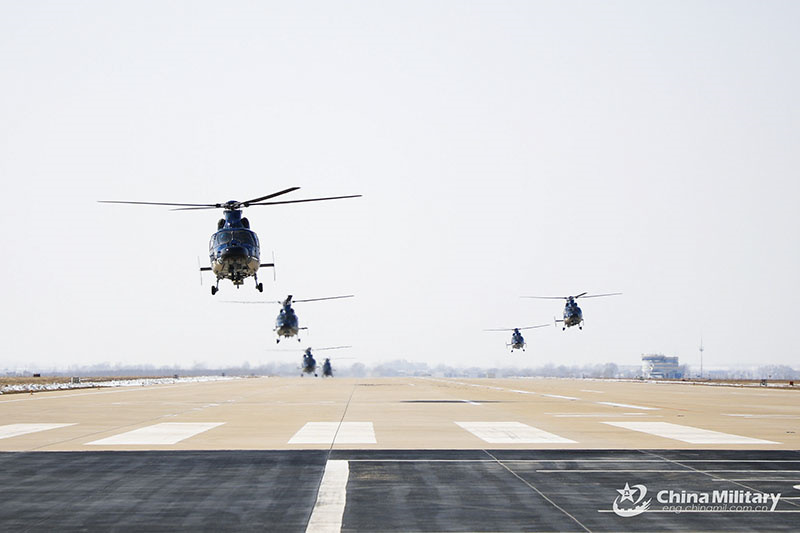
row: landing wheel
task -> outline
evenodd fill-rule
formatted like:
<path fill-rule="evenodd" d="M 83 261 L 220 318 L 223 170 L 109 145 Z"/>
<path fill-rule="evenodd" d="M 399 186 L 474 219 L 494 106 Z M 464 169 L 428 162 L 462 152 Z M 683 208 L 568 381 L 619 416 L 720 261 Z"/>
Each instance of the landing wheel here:
<path fill-rule="evenodd" d="M 280 338 L 277 338 L 276 341 L 276 343 L 279 343 L 280 342 Z"/>
<path fill-rule="evenodd" d="M 259 292 L 263 292 L 263 283 L 258 283 L 256 286 L 256 288 Z"/>
<path fill-rule="evenodd" d="M 565 331 L 566 329 L 566 327 L 562 327 L 562 331 Z"/>
<path fill-rule="evenodd" d="M 579 330 L 582 330 L 582 326 L 579 326 Z"/>
<path fill-rule="evenodd" d="M 218 288 L 214 286 L 211 287 L 211 292 L 212 296 L 216 294 L 218 292 Z"/>

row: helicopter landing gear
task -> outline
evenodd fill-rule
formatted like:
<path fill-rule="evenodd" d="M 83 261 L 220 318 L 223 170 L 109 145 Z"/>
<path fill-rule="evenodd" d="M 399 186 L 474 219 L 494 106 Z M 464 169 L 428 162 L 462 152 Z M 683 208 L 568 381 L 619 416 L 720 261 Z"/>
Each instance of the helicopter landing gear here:
<path fill-rule="evenodd" d="M 216 285 L 211 287 L 211 292 L 212 296 L 216 294 L 219 290 L 218 286 L 219 280 L 218 278 L 217 281 Z"/>
<path fill-rule="evenodd" d="M 259 284 L 256 273 L 255 275 L 254 273 L 255 287 L 259 292 L 263 292 L 263 283 L 260 283 Z"/>
<path fill-rule="evenodd" d="M 277 338 L 276 341 L 276 343 L 279 343 L 280 342 L 280 338 Z"/>
<path fill-rule="evenodd" d="M 566 329 L 565 325 L 563 328 L 562 326 L 562 331 L 565 331 Z"/>

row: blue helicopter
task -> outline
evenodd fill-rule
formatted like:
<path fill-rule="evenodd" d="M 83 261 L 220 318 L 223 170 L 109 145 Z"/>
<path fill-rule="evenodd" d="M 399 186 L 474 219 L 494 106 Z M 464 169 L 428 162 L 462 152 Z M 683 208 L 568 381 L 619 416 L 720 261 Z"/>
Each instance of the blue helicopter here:
<path fill-rule="evenodd" d="M 214 209 L 223 209 L 223 218 L 218 221 L 217 230 L 212 236 L 209 245 L 210 267 L 200 267 L 201 271 L 212 271 L 216 277 L 216 284 L 211 287 L 212 296 L 218 292 L 220 279 L 230 279 L 238 289 L 247 277 L 254 277 L 256 290 L 263 293 L 263 284 L 258 282 L 257 272 L 260 267 L 274 267 L 274 263 L 261 263 L 259 242 L 256 233 L 250 229 L 249 220 L 241 215 L 244 207 L 310 202 L 361 197 L 361 195 L 354 195 L 269 202 L 265 201 L 297 190 L 301 187 L 292 187 L 275 193 L 245 201 L 231 200 L 225 203 L 207 204 L 196 204 L 128 201 L 99 201 L 103 203 L 173 206 L 175 211 Z"/>
<path fill-rule="evenodd" d="M 523 296 L 523 298 L 548 299 L 563 299 L 567 301 L 563 312 L 563 320 L 554 319 L 557 328 L 559 323 L 563 323 L 562 331 L 569 327 L 578 326 L 581 331 L 584 320 L 583 319 L 582 312 L 576 301 L 579 298 L 588 298 L 618 295 L 623 293 L 612 293 L 589 295 L 585 292 L 574 296 L 552 297 L 528 296 Z"/>
<path fill-rule="evenodd" d="M 294 300 L 292 295 L 288 295 L 283 301 L 266 301 L 250 302 L 238 301 L 225 303 L 266 304 L 281 304 L 282 307 L 276 319 L 274 332 L 275 331 L 277 335 L 276 343 L 280 343 L 281 337 L 288 338 L 298 335 L 297 339 L 300 343 L 299 332 L 308 328 L 299 326 L 299 320 L 293 307 L 293 303 L 299 303 L 349 298 L 355 297 L 353 295 L 349 295 L 330 297 Z"/>
<path fill-rule="evenodd" d="M 303 355 L 303 362 L 301 368 L 301 378 L 306 374 L 313 373 L 316 378 L 317 376 L 316 368 L 317 364 L 313 356 L 311 347 L 307 347 Z M 329 358 L 326 358 L 323 368 L 323 377 L 332 377 L 332 370 Z M 330 347 L 315 349 L 319 351 L 349 348 L 352 346 L 339 346 L 335 347 Z"/>
<path fill-rule="evenodd" d="M 333 377 L 332 368 L 330 361 L 330 358 L 326 358 L 323 364 L 323 378 L 328 377 Z"/>
<path fill-rule="evenodd" d="M 541 325 L 518 328 L 485 329 L 484 331 L 512 331 L 511 342 L 506 344 L 507 347 L 511 347 L 511 354 L 516 349 L 520 349 L 525 352 L 526 343 L 522 334 L 521 335 L 521 330 L 533 329 L 550 326 L 548 324 Z"/>

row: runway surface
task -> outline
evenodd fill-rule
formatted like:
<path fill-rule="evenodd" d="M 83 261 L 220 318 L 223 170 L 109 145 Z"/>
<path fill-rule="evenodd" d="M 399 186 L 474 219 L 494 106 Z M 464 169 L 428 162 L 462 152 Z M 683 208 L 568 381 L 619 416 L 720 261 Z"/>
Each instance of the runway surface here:
<path fill-rule="evenodd" d="M 796 391 L 589 380 L 523 379 L 510 380 L 409 378 L 387 379 L 308 379 L 253 378 L 216 382 L 1 396 L 0 403 L 0 507 L 0 528 L 7 530 L 86 530 L 475 531 L 732 531 L 795 530 L 800 514 L 800 428 L 800 397 Z"/>

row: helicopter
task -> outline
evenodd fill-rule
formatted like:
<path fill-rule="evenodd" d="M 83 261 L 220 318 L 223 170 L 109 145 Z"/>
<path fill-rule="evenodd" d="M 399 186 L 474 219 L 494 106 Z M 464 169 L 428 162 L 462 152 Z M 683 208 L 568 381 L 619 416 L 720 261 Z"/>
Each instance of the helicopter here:
<path fill-rule="evenodd" d="M 567 301 L 563 312 L 563 320 L 554 319 L 557 328 L 558 324 L 563 322 L 562 331 L 569 327 L 576 326 L 581 330 L 584 322 L 581 309 L 578 306 L 576 300 L 581 297 L 585 298 L 602 297 L 623 294 L 621 293 L 608 293 L 604 294 L 588 295 L 586 291 L 575 296 L 551 297 L 529 296 L 523 296 L 523 298 L 548 299 L 563 299 Z"/>
<path fill-rule="evenodd" d="M 219 280 L 229 278 L 238 289 L 245 279 L 252 276 L 255 282 L 255 287 L 259 292 L 263 292 L 263 284 L 258 281 L 257 272 L 260 267 L 275 267 L 274 263 L 261 263 L 259 242 L 256 233 L 250 229 L 249 219 L 242 217 L 242 209 L 251 206 L 273 205 L 354 198 L 362 196 L 357 195 L 265 202 L 265 201 L 297 190 L 301 187 L 292 187 L 271 194 L 244 201 L 231 200 L 223 203 L 207 204 L 200 204 L 124 201 L 98 201 L 103 203 L 172 206 L 174 211 L 216 209 L 223 209 L 223 218 L 217 222 L 217 231 L 212 235 L 209 246 L 210 267 L 200 267 L 200 271 L 212 271 L 216 277 L 216 284 L 211 287 L 211 294 L 215 295 L 219 290 Z"/>
<path fill-rule="evenodd" d="M 542 325 L 531 326 L 519 328 L 509 328 L 487 329 L 483 331 L 512 331 L 511 343 L 507 343 L 506 346 L 511 348 L 511 353 L 513 353 L 514 349 L 520 349 L 525 352 L 526 343 L 522 334 L 521 335 L 521 330 L 540 328 L 549 326 L 549 324 L 544 324 Z"/>
<path fill-rule="evenodd" d="M 281 304 L 282 307 L 276 319 L 275 331 L 277 335 L 276 343 L 280 343 L 281 337 L 288 338 L 294 336 L 298 336 L 297 341 L 301 342 L 298 331 L 308 329 L 305 327 L 300 327 L 298 318 L 292 306 L 293 303 L 298 303 L 338 299 L 351 298 L 355 295 L 349 295 L 296 300 L 292 295 L 288 295 L 283 301 L 269 301 L 247 302 L 239 301 L 226 303 L 265 304 Z"/>
<path fill-rule="evenodd" d="M 305 374 L 309 374 L 313 373 L 316 378 L 317 376 L 316 368 L 317 364 L 313 356 L 311 347 L 307 347 L 303 355 L 303 362 L 301 368 L 301 378 Z M 327 376 L 332 377 L 332 371 L 329 358 L 326 358 L 323 368 L 323 377 Z M 317 351 L 331 350 L 338 349 L 349 348 L 352 346 L 339 346 L 335 347 L 318 348 Z"/>

